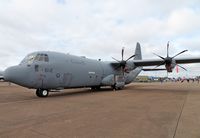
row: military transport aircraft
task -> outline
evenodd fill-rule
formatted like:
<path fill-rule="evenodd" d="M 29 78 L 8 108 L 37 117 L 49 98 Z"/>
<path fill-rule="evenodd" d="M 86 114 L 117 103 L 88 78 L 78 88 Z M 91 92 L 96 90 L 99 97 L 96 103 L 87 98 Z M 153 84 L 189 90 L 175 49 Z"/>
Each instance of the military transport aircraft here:
<path fill-rule="evenodd" d="M 167 45 L 167 57 L 165 58 L 156 54 L 161 59 L 149 60 L 142 60 L 141 49 L 140 45 L 141 44 L 137 43 L 134 55 L 125 60 L 124 59 L 124 47 L 122 50 L 122 59 L 118 60 L 114 58 L 115 62 L 104 62 L 99 60 L 95 60 L 89 59 L 85 57 L 81 57 L 68 54 L 59 53 L 55 52 L 43 51 L 35 52 L 27 55 L 22 61 L 19 65 L 10 67 L 5 70 L 3 74 L 4 80 L 32 89 L 36 89 L 36 95 L 39 97 L 47 97 L 49 93 L 58 90 L 69 88 L 74 88 L 89 87 L 93 89 L 99 89 L 103 86 L 110 86 L 114 89 L 121 89 L 127 84 L 131 83 L 137 76 L 142 70 L 161 70 L 156 68 L 164 64 L 167 72 L 171 72 L 177 64 L 194 63 L 200 63 L 200 58 L 188 58 L 176 59 L 174 58 L 188 50 L 185 50 L 179 53 L 172 57 L 169 56 L 169 42 Z M 143 66 L 157 66 L 152 69 L 143 69 Z M 181 68 L 186 69 L 179 65 Z M 132 60 L 130 59 L 135 58 Z"/>

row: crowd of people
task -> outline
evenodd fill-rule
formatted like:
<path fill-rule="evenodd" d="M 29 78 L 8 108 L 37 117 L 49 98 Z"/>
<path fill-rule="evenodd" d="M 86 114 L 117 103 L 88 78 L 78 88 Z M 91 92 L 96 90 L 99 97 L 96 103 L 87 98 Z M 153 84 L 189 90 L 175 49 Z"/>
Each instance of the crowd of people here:
<path fill-rule="evenodd" d="M 181 83 L 185 82 L 185 81 L 189 83 L 189 82 L 193 82 L 194 83 L 195 82 L 200 83 L 200 76 L 193 78 L 187 78 L 183 77 L 182 79 L 181 77 L 175 78 L 164 78 L 166 79 L 161 78 L 159 79 L 161 83 L 164 82 L 181 82 Z"/>

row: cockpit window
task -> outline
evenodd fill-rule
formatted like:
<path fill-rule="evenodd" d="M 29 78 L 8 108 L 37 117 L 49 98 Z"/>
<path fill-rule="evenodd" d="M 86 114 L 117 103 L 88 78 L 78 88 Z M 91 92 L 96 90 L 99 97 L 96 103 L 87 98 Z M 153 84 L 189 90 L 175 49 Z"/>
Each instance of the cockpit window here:
<path fill-rule="evenodd" d="M 33 63 L 34 60 L 36 55 L 35 54 L 32 54 L 28 55 L 24 58 L 20 64 L 28 63 L 29 64 Z"/>
<path fill-rule="evenodd" d="M 49 62 L 49 59 L 47 54 L 45 54 L 44 57 L 45 62 Z"/>
<path fill-rule="evenodd" d="M 35 61 L 42 61 L 49 62 L 49 59 L 47 54 L 37 54 L 35 58 Z"/>
<path fill-rule="evenodd" d="M 21 64 L 25 63 L 30 64 L 31 64 L 36 61 L 38 61 L 49 62 L 49 58 L 47 54 L 39 53 L 36 54 L 36 53 L 32 54 L 31 54 L 27 56 L 22 60 Z"/>

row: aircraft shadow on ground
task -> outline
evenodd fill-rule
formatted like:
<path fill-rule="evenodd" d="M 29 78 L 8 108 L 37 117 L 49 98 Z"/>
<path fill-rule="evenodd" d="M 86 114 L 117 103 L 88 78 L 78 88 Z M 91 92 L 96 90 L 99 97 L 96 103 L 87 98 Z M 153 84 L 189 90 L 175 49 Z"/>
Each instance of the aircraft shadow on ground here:
<path fill-rule="evenodd" d="M 60 92 L 52 92 L 49 94 L 49 98 L 52 97 L 67 96 L 74 96 L 85 95 L 89 94 L 102 93 L 106 93 L 115 91 L 111 88 L 101 88 L 103 89 L 95 90 L 88 89 L 84 89 L 74 90 L 73 88 L 72 92 L 64 92 L 66 91 Z"/>
<path fill-rule="evenodd" d="M 99 90 L 84 89 L 80 89 L 74 90 L 73 88 L 72 92 L 64 92 L 66 91 L 60 92 L 50 93 L 49 97 L 50 97 L 54 98 L 52 97 L 67 96 L 77 96 L 91 94 L 99 93 L 103 93 L 114 92 L 114 90 L 110 88 L 103 88 Z M 135 87 L 126 87 L 122 90 L 117 90 L 117 92 L 122 92 L 123 94 L 123 90 L 129 90 L 126 92 L 133 92 L 133 93 L 135 92 L 148 93 L 152 92 L 161 93 L 161 92 L 166 93 L 181 93 L 179 94 L 183 93 L 183 94 L 189 91 L 185 90 L 170 89 L 154 88 L 150 89 L 152 88 L 148 88 L 140 87 L 141 88 Z"/>
<path fill-rule="evenodd" d="M 101 93 L 118 92 L 119 92 L 123 93 L 124 91 L 124 90 L 129 93 L 152 93 L 150 92 L 157 93 L 173 93 L 171 92 L 176 93 L 184 94 L 189 91 L 185 90 L 170 89 L 160 88 L 152 88 L 144 87 L 132 86 L 128 86 L 124 88 L 125 89 L 115 91 L 111 88 L 102 88 L 98 90 L 92 90 L 88 88 L 84 89 L 85 88 L 81 89 L 71 89 L 71 92 L 69 88 L 68 91 L 64 91 L 66 90 L 59 92 L 50 92 L 48 99 L 49 98 L 65 96 L 70 96 L 68 97 L 75 96 L 86 95 L 90 94 Z"/>
<path fill-rule="evenodd" d="M 135 92 L 133 91 L 138 92 L 143 92 L 147 93 L 152 92 L 156 92 L 161 93 L 162 92 L 169 93 L 173 92 L 174 93 L 183 93 L 188 92 L 188 90 L 184 90 L 170 89 L 155 88 L 133 88 L 132 91 Z"/>

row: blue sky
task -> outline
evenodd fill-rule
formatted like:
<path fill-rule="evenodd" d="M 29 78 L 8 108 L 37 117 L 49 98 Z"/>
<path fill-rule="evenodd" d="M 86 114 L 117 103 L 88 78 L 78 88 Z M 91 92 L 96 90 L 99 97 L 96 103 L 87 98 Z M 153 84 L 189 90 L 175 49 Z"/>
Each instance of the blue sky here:
<path fill-rule="evenodd" d="M 200 56 L 200 0 L 170 0 L 166 1 L 152 0 L 141 0 L 139 1 L 133 0 L 62 0 L 2 0 L 0 2 L 0 60 L 1 61 L 0 70 L 3 70 L 7 67 L 18 64 L 22 60 L 24 56 L 31 52 L 41 50 L 45 50 L 69 53 L 76 55 L 82 55 L 90 58 L 106 60 L 112 60 L 111 57 L 120 58 L 120 52 L 122 47 L 125 47 L 126 56 L 128 57 L 133 54 L 135 48 L 136 42 L 140 42 L 142 47 L 143 55 L 143 59 L 158 58 L 152 54 L 153 52 L 164 56 L 166 55 L 166 45 L 169 40 L 170 42 L 170 54 L 173 55 L 185 49 L 190 50 L 182 56 L 191 57 L 189 56 L 196 57 Z M 199 70 L 200 64 L 195 64 L 191 65 L 184 65 L 188 70 L 188 72 L 180 70 L 179 74 L 173 73 L 174 76 L 196 75 L 200 74 Z M 167 73 L 164 72 L 159 74 L 165 75 Z M 156 75 L 156 73 L 152 73 L 151 74 Z"/>

